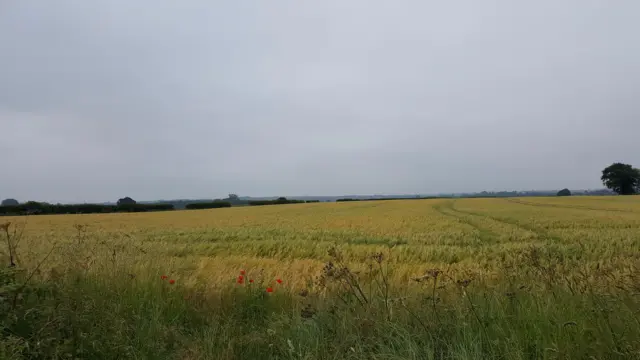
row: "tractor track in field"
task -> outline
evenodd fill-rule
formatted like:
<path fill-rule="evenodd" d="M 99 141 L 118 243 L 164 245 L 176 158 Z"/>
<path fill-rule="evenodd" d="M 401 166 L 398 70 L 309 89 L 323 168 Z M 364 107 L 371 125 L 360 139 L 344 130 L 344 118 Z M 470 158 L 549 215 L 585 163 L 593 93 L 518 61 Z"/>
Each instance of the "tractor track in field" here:
<path fill-rule="evenodd" d="M 469 226 L 478 231 L 480 239 L 490 240 L 494 240 L 499 238 L 499 234 L 494 231 L 485 228 L 479 225 L 475 222 L 470 220 L 468 215 L 458 212 L 452 207 L 453 201 L 449 201 L 443 205 L 437 205 L 432 208 L 442 215 L 448 217 L 453 218 L 462 223 Z"/>
<path fill-rule="evenodd" d="M 557 204 L 543 203 L 531 202 L 523 200 L 511 198 L 504 198 L 502 200 L 517 204 L 528 206 L 547 207 L 572 209 L 581 210 L 594 211 L 617 212 L 627 213 L 638 214 L 638 212 L 630 210 L 618 209 L 611 209 L 595 208 L 586 206 L 574 205 L 563 205 Z"/>
<path fill-rule="evenodd" d="M 533 226 L 528 225 L 524 225 L 512 219 L 492 216 L 485 213 L 476 212 L 465 210 L 456 209 L 455 204 L 456 200 L 454 200 L 449 203 L 451 210 L 456 212 L 462 214 L 470 215 L 492 220 L 501 223 L 516 227 L 524 231 L 528 231 L 534 233 L 538 238 L 543 239 L 548 239 L 558 241 L 561 239 L 556 236 L 550 234 L 548 230 Z"/>

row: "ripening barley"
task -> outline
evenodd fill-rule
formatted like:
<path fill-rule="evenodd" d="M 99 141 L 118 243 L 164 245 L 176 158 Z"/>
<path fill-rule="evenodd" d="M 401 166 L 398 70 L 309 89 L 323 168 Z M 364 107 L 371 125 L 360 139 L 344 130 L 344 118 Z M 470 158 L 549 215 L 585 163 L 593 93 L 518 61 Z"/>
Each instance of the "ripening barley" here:
<path fill-rule="evenodd" d="M 394 265 L 392 275 L 399 287 L 409 283 L 410 278 L 429 269 L 446 269 L 450 275 L 462 274 L 497 279 L 506 274 L 505 269 L 516 264 L 534 249 L 540 249 L 553 258 L 555 270 L 568 272 L 591 271 L 597 266 L 606 266 L 611 272 L 623 272 L 638 264 L 640 221 L 640 197 L 569 197 L 563 198 L 483 199 L 447 199 L 306 204 L 150 213 L 37 216 L 30 217 L 24 231 L 22 261 L 32 264 L 57 241 L 60 245 L 45 266 L 49 269 L 65 266 L 73 260 L 87 264 L 87 271 L 120 271 L 141 275 L 145 273 L 155 277 L 168 273 L 178 277 L 184 286 L 204 282 L 213 287 L 229 284 L 228 274 L 244 269 L 252 274 L 261 270 L 263 278 L 287 277 L 283 287 L 296 288 L 318 273 L 327 259 L 327 249 L 339 245 L 346 261 L 362 269 L 371 254 L 381 252 Z M 13 224 L 25 223 L 22 218 L 6 218 Z M 82 229 L 83 242 L 76 241 Z"/>

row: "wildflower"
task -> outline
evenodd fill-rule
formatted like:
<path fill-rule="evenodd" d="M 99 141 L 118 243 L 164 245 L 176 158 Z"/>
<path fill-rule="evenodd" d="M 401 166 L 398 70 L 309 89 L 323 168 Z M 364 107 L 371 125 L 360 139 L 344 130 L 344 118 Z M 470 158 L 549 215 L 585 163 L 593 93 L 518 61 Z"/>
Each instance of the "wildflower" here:
<path fill-rule="evenodd" d="M 246 274 L 245 270 L 241 270 L 240 273 L 241 275 L 245 275 Z"/>
<path fill-rule="evenodd" d="M 243 284 L 244 282 L 244 278 L 242 275 L 238 277 L 237 282 L 239 284 Z"/>
<path fill-rule="evenodd" d="M 254 283 L 254 280 L 252 279 L 249 280 L 250 283 Z"/>
<path fill-rule="evenodd" d="M 238 280 L 244 280 L 244 276 L 243 275 L 239 275 L 238 278 Z"/>
<path fill-rule="evenodd" d="M 266 287 L 266 292 L 271 293 L 273 292 L 273 288 L 269 287 L 267 289 Z"/>
<path fill-rule="evenodd" d="M 282 284 L 282 280 L 278 278 L 276 281 L 278 284 Z"/>
<path fill-rule="evenodd" d="M 171 284 L 174 284 L 176 282 L 174 281 L 176 280 L 173 279 L 169 280 L 170 285 Z"/>
<path fill-rule="evenodd" d="M 161 280 L 166 280 L 168 277 L 169 276 L 163 275 L 161 276 Z"/>

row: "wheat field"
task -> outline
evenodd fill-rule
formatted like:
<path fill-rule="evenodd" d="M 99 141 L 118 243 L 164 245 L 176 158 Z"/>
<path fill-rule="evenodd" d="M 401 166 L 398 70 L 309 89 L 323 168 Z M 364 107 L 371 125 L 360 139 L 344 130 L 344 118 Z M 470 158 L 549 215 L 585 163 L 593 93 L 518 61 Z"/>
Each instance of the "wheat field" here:
<path fill-rule="evenodd" d="M 184 284 L 207 284 L 214 287 L 232 282 L 238 269 L 261 270 L 270 277 L 285 277 L 290 288 L 301 287 L 322 268 L 327 259 L 327 249 L 338 246 L 346 260 L 355 267 L 364 266 L 371 254 L 382 252 L 391 264 L 394 283 L 402 285 L 429 269 L 445 270 L 453 277 L 470 277 L 492 281 L 498 280 L 533 250 L 544 251 L 554 270 L 568 275 L 602 269 L 615 273 L 631 272 L 640 260 L 640 197 L 575 197 L 571 198 L 437 199 L 305 204 L 149 213 L 33 216 L 28 218 L 8 218 L 18 227 L 24 228 L 22 260 L 33 264 L 50 248 L 57 247 L 42 268 L 48 269 L 72 260 L 89 269 L 114 261 L 131 273 L 163 272 L 171 275 Z"/>
<path fill-rule="evenodd" d="M 522 198 L 399 200 L 300 204 L 146 213 L 35 216 L 4 218 L 2 227 L 18 266 L 0 268 L 0 359 L 386 359 L 640 359 L 640 197 L 575 197 L 571 198 Z M 1 261 L 8 263 L 7 247 L 2 247 Z"/>

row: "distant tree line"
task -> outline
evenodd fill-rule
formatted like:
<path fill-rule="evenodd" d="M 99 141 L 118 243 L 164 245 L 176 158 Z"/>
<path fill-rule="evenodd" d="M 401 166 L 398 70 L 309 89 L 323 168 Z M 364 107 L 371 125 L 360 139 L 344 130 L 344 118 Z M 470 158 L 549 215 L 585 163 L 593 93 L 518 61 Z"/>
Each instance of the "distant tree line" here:
<path fill-rule="evenodd" d="M 223 208 L 232 207 L 231 203 L 227 201 L 215 201 L 211 202 L 200 202 L 187 204 L 185 207 L 187 209 L 204 209 Z"/>
<path fill-rule="evenodd" d="M 418 200 L 433 199 L 452 198 L 449 196 L 425 196 L 421 197 L 416 196 L 412 197 L 393 197 L 371 198 L 346 198 L 336 199 L 336 202 L 340 202 L 361 201 L 375 201 L 398 200 Z"/>
<path fill-rule="evenodd" d="M 107 204 L 76 204 L 68 205 L 31 201 L 21 204 L 15 199 L 9 198 L 2 201 L 0 207 L 0 215 L 49 214 L 79 214 L 102 213 L 131 212 L 166 211 L 177 209 L 201 209 L 224 208 L 234 206 L 255 206 L 306 203 L 317 203 L 321 200 L 297 200 L 280 197 L 274 200 L 250 200 L 242 199 L 236 194 L 230 194 L 224 199 L 191 201 L 187 200 L 165 201 L 141 204 L 129 197 L 120 198 L 115 205 Z M 612 192 L 622 195 L 632 195 L 640 193 L 640 170 L 628 164 L 614 163 L 602 171 L 601 181 L 609 190 L 602 190 L 571 193 L 569 189 L 565 188 L 554 194 L 558 196 L 569 196 L 577 194 L 590 195 L 607 195 Z M 479 193 L 467 194 L 460 194 L 448 196 L 359 198 L 338 198 L 335 202 L 398 200 L 464 197 L 508 197 L 531 196 L 551 196 L 555 193 L 538 191 L 524 192 L 511 191 L 491 192 L 484 191 Z"/>
<path fill-rule="evenodd" d="M 288 199 L 285 197 L 280 197 L 274 200 L 253 200 L 248 202 L 248 205 L 253 206 L 276 205 L 288 204 L 311 203 L 319 202 L 319 200 L 300 200 Z"/>
<path fill-rule="evenodd" d="M 4 206 L 0 206 L 0 215 L 28 215 L 67 214 L 80 214 L 103 213 L 134 212 L 167 211 L 175 209 L 172 204 L 126 204 L 116 205 L 94 204 L 52 204 L 41 202 L 30 201 L 23 204 Z"/>

